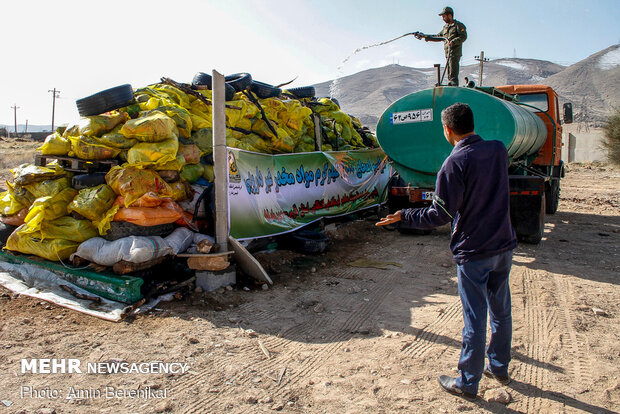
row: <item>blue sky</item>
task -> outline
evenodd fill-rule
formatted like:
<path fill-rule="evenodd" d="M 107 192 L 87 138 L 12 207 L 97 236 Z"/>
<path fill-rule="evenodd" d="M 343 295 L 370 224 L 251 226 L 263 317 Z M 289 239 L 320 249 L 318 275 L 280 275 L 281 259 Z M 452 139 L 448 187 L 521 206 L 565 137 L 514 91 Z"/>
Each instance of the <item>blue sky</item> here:
<path fill-rule="evenodd" d="M 18 123 L 51 124 L 52 95 L 47 91 L 55 87 L 62 92 L 56 104 L 56 125 L 76 119 L 75 100 L 104 89 L 126 83 L 141 87 L 167 76 L 188 83 L 197 71 L 210 72 L 213 68 L 223 73 L 250 72 L 255 79 L 275 84 L 298 78 L 292 86 L 303 86 L 394 63 L 415 67 L 427 67 L 444 62 L 443 49 L 440 43 L 426 43 L 409 36 L 384 46 L 365 50 L 355 55 L 339 70 L 343 60 L 358 48 L 388 40 L 412 31 L 437 33 L 444 24 L 438 14 L 444 5 L 453 6 L 456 18 L 467 25 L 469 37 L 464 46 L 462 64 L 476 63 L 473 58 L 483 50 L 488 58 L 520 57 L 554 61 L 568 66 L 620 41 L 620 26 L 617 22 L 619 0 L 454 0 L 446 3 L 433 0 L 216 0 L 108 0 L 104 2 L 69 0 L 3 1 L 0 6 L 3 61 L 0 82 L 0 123 L 13 124 L 13 104 L 18 105 Z"/>

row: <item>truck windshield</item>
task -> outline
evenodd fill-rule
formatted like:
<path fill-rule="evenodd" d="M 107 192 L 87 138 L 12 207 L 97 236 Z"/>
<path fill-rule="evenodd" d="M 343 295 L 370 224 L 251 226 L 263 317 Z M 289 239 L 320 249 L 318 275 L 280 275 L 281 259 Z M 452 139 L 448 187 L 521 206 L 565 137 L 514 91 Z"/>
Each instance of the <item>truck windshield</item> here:
<path fill-rule="evenodd" d="M 543 93 L 535 93 L 533 94 L 523 94 L 519 95 L 519 102 L 536 107 L 545 112 L 548 111 L 549 107 L 548 98 L 547 94 Z M 529 110 L 533 112 L 539 112 L 539 111 L 529 106 L 523 105 L 522 107 Z"/>

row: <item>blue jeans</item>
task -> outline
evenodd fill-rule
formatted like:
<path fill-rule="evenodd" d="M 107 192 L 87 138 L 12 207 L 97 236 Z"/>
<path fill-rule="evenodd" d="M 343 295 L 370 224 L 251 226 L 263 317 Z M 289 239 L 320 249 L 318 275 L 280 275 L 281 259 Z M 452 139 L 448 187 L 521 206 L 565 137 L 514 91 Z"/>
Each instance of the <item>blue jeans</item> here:
<path fill-rule="evenodd" d="M 487 351 L 490 369 L 496 375 L 507 376 L 510 359 L 512 332 L 511 301 L 509 282 L 509 276 L 512 259 L 512 250 L 498 255 L 480 260 L 457 265 L 458 287 L 463 309 L 464 327 L 462 333 L 462 349 L 458 367 L 460 371 L 460 375 L 455 384 L 464 391 L 476 394 L 478 390 L 478 385 L 483 373 L 486 336 L 487 310 L 490 318 L 491 336 Z"/>

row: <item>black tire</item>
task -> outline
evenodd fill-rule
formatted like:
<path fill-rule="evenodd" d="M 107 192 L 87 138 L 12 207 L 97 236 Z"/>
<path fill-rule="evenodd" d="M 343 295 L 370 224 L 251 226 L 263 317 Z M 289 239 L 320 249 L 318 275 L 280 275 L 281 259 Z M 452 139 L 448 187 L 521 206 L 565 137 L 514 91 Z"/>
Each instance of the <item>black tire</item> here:
<path fill-rule="evenodd" d="M 0 222 L 0 246 L 5 246 L 6 242 L 9 237 L 17 227 L 18 226 L 14 226 L 3 223 Z"/>
<path fill-rule="evenodd" d="M 234 99 L 234 96 L 236 92 L 235 88 L 230 85 L 227 82 L 225 85 L 225 99 L 226 101 L 230 101 Z"/>
<path fill-rule="evenodd" d="M 338 100 L 336 98 L 330 97 L 329 99 L 333 102 L 340 108 L 341 108 L 341 107 Z"/>
<path fill-rule="evenodd" d="M 103 172 L 96 172 L 98 173 L 76 175 L 72 179 L 72 187 L 77 190 L 80 190 L 85 188 L 94 187 L 106 183 L 105 177 L 107 173 Z"/>
<path fill-rule="evenodd" d="M 194 77 L 192 81 L 192 86 L 207 86 L 210 90 L 212 87 L 212 76 L 208 74 L 202 72 L 198 72 Z"/>
<path fill-rule="evenodd" d="M 237 73 L 235 74 L 229 75 L 225 77 L 226 83 L 233 87 L 236 92 L 244 90 L 251 86 L 252 82 L 252 76 L 248 73 Z"/>
<path fill-rule="evenodd" d="M 325 234 L 317 232 L 305 230 L 295 232 L 291 235 L 294 249 L 302 253 L 309 254 L 320 254 L 326 251 L 328 246 L 329 241 Z"/>
<path fill-rule="evenodd" d="M 522 235 L 520 239 L 524 242 L 530 244 L 539 244 L 543 237 L 544 233 L 545 214 L 546 208 L 546 198 L 543 192 L 541 203 L 541 207 L 538 216 L 538 231 L 533 234 Z"/>
<path fill-rule="evenodd" d="M 172 223 L 152 226 L 141 226 L 127 222 L 111 222 L 111 226 L 107 234 L 101 237 L 109 241 L 113 241 L 124 237 L 133 236 L 165 236 L 169 234 L 174 230 L 174 226 Z"/>
<path fill-rule="evenodd" d="M 249 89 L 255 94 L 256 94 L 258 98 L 263 99 L 275 97 L 279 96 L 282 92 L 282 90 L 272 85 L 257 81 L 253 81 Z"/>
<path fill-rule="evenodd" d="M 315 97 L 316 93 L 315 88 L 312 86 L 308 86 L 304 87 L 300 87 L 288 89 L 287 91 L 294 96 L 299 99 L 306 98 L 310 98 Z"/>
<path fill-rule="evenodd" d="M 205 86 L 211 90 L 212 88 L 212 76 L 205 73 L 199 72 L 194 77 L 192 82 L 192 86 L 196 87 L 197 86 Z M 230 101 L 234 99 L 234 95 L 236 91 L 234 87 L 228 83 L 225 83 L 225 100 Z"/>
<path fill-rule="evenodd" d="M 545 193 L 546 209 L 546 214 L 555 214 L 559 208 L 560 190 L 560 181 L 556 179 L 552 179 L 549 185 L 546 189 Z"/>
<path fill-rule="evenodd" d="M 80 99 L 76 100 L 77 108 L 80 116 L 92 116 L 97 115 L 129 105 L 134 102 L 134 95 L 133 90 L 130 84 L 125 84 L 120 86 L 114 87 Z"/>

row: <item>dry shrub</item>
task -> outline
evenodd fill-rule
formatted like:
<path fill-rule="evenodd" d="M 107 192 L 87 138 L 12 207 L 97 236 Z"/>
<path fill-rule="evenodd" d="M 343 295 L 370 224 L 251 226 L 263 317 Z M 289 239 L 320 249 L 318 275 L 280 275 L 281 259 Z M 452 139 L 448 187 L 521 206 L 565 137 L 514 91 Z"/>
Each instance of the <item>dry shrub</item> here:
<path fill-rule="evenodd" d="M 608 154 L 608 160 L 613 164 L 620 165 L 620 109 L 616 109 L 615 113 L 609 118 L 604 127 L 604 138 L 602 143 Z"/>

